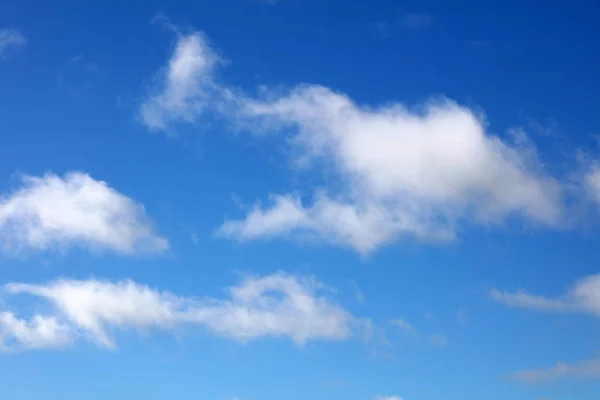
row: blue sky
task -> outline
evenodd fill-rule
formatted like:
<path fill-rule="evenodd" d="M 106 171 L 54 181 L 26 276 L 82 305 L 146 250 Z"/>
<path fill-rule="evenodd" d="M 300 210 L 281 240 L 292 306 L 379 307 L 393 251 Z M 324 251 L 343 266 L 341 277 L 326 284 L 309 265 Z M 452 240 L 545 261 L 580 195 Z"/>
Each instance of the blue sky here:
<path fill-rule="evenodd" d="M 600 278 L 598 267 L 600 192 L 599 127 L 594 113 L 600 106 L 595 2 L 512 2 L 375 1 L 299 0 L 261 1 L 229 0 L 196 2 L 63 2 L 60 8 L 41 1 L 4 1 L 0 6 L 0 368 L 3 399 L 163 399 L 270 400 L 281 399 L 418 400 L 445 399 L 478 400 L 594 400 L 600 391 Z"/>

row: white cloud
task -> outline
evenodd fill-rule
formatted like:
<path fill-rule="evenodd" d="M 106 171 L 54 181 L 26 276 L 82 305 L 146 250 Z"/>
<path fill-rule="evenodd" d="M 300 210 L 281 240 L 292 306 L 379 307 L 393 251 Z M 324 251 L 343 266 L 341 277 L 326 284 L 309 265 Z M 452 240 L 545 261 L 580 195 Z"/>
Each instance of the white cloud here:
<path fill-rule="evenodd" d="M 535 309 L 539 310 L 560 311 L 564 310 L 568 308 L 567 304 L 561 299 L 551 299 L 541 296 L 532 295 L 522 290 L 514 292 L 503 292 L 496 289 L 490 290 L 490 296 L 495 300 L 511 307 Z"/>
<path fill-rule="evenodd" d="M 141 330 L 151 328 L 170 328 L 180 321 L 187 312 L 187 305 L 185 301 L 169 294 L 154 291 L 146 286 L 137 284 L 131 281 L 125 281 L 114 283 L 93 280 L 87 281 L 61 280 L 45 285 L 35 285 L 11 283 L 6 286 L 7 291 L 14 294 L 22 293 L 41 297 L 49 302 L 56 309 L 58 317 L 73 327 L 73 331 L 81 332 L 101 346 L 114 347 L 114 342 L 107 331 L 112 328 L 136 328 Z"/>
<path fill-rule="evenodd" d="M 215 69 L 222 61 L 200 32 L 186 36 L 180 36 L 164 77 L 162 89 L 142 105 L 141 112 L 145 124 L 152 130 L 165 130 L 173 121 L 194 122 L 206 110 L 226 119 L 229 125 L 256 133 L 278 132 L 291 147 L 294 165 L 318 173 L 323 165 L 336 173 L 327 175 L 324 186 L 314 188 L 311 201 L 303 201 L 293 193 L 271 194 L 272 205 L 257 206 L 243 219 L 226 221 L 219 230 L 220 235 L 242 240 L 283 237 L 326 242 L 351 248 L 362 254 L 367 254 L 404 236 L 425 240 L 446 240 L 454 237 L 461 224 L 470 223 L 484 224 L 503 223 L 514 216 L 541 226 L 562 224 L 562 191 L 559 183 L 543 171 L 534 147 L 520 130 L 510 131 L 511 140 L 505 140 L 487 131 L 483 117 L 448 99 L 430 102 L 419 108 L 410 108 L 398 102 L 374 107 L 358 104 L 347 95 L 319 85 L 301 85 L 284 92 L 261 86 L 260 96 L 251 96 L 238 89 L 226 87 L 215 80 Z"/>
<path fill-rule="evenodd" d="M 356 322 L 350 314 L 339 306 L 324 297 L 318 296 L 317 292 L 321 286 L 318 282 L 310 280 L 301 280 L 285 274 L 277 274 L 257 279 L 248 277 L 241 285 L 230 289 L 231 300 L 206 305 L 196 311 L 196 318 L 217 334 L 243 341 L 265 336 L 288 336 L 300 344 L 312 338 L 335 339 L 345 339 L 351 335 L 351 325 Z M 272 296 L 273 291 L 283 296 Z"/>
<path fill-rule="evenodd" d="M 110 250 L 122 253 L 147 252 L 161 252 L 168 248 L 168 241 L 156 234 L 142 206 L 111 188 L 104 182 L 95 180 L 85 173 L 71 172 L 62 177 L 52 174 L 47 174 L 41 177 L 22 176 L 22 187 L 0 199 L 0 248 L 7 251 L 63 249 L 73 246 L 82 246 L 95 249 Z"/>
<path fill-rule="evenodd" d="M 428 104 L 421 110 L 410 110 L 398 103 L 376 108 L 359 106 L 348 97 L 324 87 L 311 85 L 299 87 L 281 96 L 271 94 L 260 100 L 245 100 L 240 114 L 254 121 L 253 130 L 278 130 L 291 135 L 290 141 L 300 163 L 305 167 L 316 161 L 330 163 L 338 175 L 339 181 L 331 181 L 332 186 L 341 182 L 343 189 L 330 195 L 326 188 L 316 192 L 313 203 L 305 206 L 293 195 L 274 196 L 274 204 L 267 208 L 255 208 L 245 220 L 225 222 L 220 232 L 232 237 L 243 239 L 312 233 L 327 241 L 349 246 L 361 253 L 367 253 L 403 234 L 423 239 L 446 239 L 454 235 L 458 221 L 469 220 L 482 224 L 501 223 L 514 214 L 541 225 L 556 225 L 561 219 L 560 184 L 541 170 L 534 149 L 521 133 L 514 133 L 515 143 L 509 143 L 486 132 L 484 124 L 472 111 L 448 100 Z"/>
<path fill-rule="evenodd" d="M 365 302 L 365 296 L 364 294 L 357 283 L 353 280 L 351 280 L 351 283 L 355 290 L 355 296 L 357 303 L 362 304 L 366 303 Z"/>
<path fill-rule="evenodd" d="M 69 326 L 61 324 L 55 317 L 45 317 L 38 315 L 33 316 L 29 321 L 17 318 L 10 312 L 0 312 L 0 350 L 17 349 L 34 349 L 62 347 L 71 344 L 71 334 Z"/>
<path fill-rule="evenodd" d="M 398 396 L 376 396 L 374 400 L 402 400 L 402 398 Z"/>
<path fill-rule="evenodd" d="M 8 49 L 11 47 L 18 47 L 23 46 L 27 43 L 23 35 L 17 31 L 13 29 L 0 29 L 0 57 Z"/>
<path fill-rule="evenodd" d="M 512 375 L 514 379 L 530 383 L 537 383 L 564 378 L 582 378 L 595 379 L 600 378 L 600 359 L 592 359 L 577 362 L 572 364 L 564 363 L 560 362 L 549 368 L 526 370 L 522 370 L 517 372 Z"/>
<path fill-rule="evenodd" d="M 301 238 L 315 241 L 319 240 L 350 247 L 361 253 L 366 254 L 383 244 L 391 241 L 398 231 L 410 231 L 420 238 L 443 237 L 448 233 L 442 231 L 429 234 L 421 227 L 416 225 L 408 215 L 393 214 L 383 206 L 372 204 L 358 205 L 351 202 L 340 202 L 323 195 L 318 195 L 310 207 L 304 207 L 298 197 L 291 195 L 272 196 L 273 203 L 270 208 L 255 207 L 244 220 L 227 221 L 218 229 L 218 235 L 235 238 L 242 241 L 283 236 Z"/>
<path fill-rule="evenodd" d="M 495 300 L 511 307 L 525 308 L 544 311 L 567 312 L 578 312 L 587 313 L 600 318 L 600 274 L 594 275 L 588 276 L 575 283 L 567 292 L 558 297 L 548 297 L 532 295 L 524 291 L 510 292 L 503 292 L 496 290 L 490 291 L 490 296 Z"/>
<path fill-rule="evenodd" d="M 54 316 L 40 317 L 46 326 L 42 330 L 40 321 L 33 324 L 18 337 L 22 347 L 48 347 L 51 323 L 58 327 L 66 327 L 61 334 L 68 332 L 70 339 L 87 338 L 102 347 L 111 348 L 115 347 L 113 332 L 118 329 L 134 329 L 142 331 L 156 329 L 171 332 L 186 326 L 199 325 L 220 336 L 243 342 L 263 337 L 288 337 L 298 344 L 317 339 L 330 340 L 342 340 L 352 336 L 354 328 L 361 326 L 361 322 L 331 300 L 318 293 L 324 287 L 315 280 L 278 273 L 262 277 L 246 277 L 240 285 L 229 288 L 230 299 L 219 299 L 183 297 L 167 292 L 152 289 L 147 286 L 130 281 L 111 282 L 96 280 L 61 280 L 42 285 L 11 283 L 4 286 L 7 292 L 13 294 L 27 294 L 43 299 L 54 311 Z M 15 319 L 9 325 L 18 325 Z M 67 343 L 56 340 L 51 343 Z"/>
<path fill-rule="evenodd" d="M 142 121 L 152 131 L 163 131 L 168 130 L 170 124 L 179 120 L 193 123 L 206 107 L 213 107 L 217 94 L 220 89 L 214 82 L 215 67 L 224 62 L 208 44 L 203 34 L 198 32 L 188 35 L 179 35 L 173 54 L 167 65 L 160 73 L 157 91 L 141 105 L 140 112 Z"/>

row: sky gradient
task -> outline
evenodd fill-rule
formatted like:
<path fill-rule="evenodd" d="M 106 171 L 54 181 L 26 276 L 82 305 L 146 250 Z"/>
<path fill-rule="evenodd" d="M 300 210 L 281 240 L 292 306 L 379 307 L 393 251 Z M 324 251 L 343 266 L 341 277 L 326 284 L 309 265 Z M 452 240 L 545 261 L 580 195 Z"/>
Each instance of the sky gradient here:
<path fill-rule="evenodd" d="M 591 1 L 571 2 L 419 2 L 311 0 L 160 2 L 66 1 L 59 8 L 42 1 L 0 3 L 0 370 L 2 399 L 186 399 L 245 400 L 305 399 L 392 400 L 597 400 L 600 389 L 600 275 L 597 258 L 600 241 L 600 157 L 595 112 L 599 107 L 598 6 Z"/>

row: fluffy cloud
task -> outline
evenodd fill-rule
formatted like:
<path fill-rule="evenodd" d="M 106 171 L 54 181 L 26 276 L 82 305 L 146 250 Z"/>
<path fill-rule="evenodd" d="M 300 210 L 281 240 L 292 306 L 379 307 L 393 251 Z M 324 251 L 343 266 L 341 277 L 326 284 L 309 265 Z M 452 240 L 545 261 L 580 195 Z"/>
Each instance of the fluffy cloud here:
<path fill-rule="evenodd" d="M 331 300 L 319 293 L 324 286 L 313 279 L 302 278 L 279 273 L 262 277 L 247 277 L 237 286 L 229 288 L 230 299 L 202 299 L 178 296 L 131 281 L 110 282 L 97 280 L 60 280 L 42 285 L 11 283 L 5 286 L 6 293 L 29 295 L 42 299 L 54 311 L 53 315 L 45 317 L 37 316 L 29 323 L 16 319 L 11 312 L 5 312 L 0 320 L 0 342 L 5 349 L 12 342 L 5 340 L 12 337 L 22 348 L 56 347 L 81 338 L 90 340 L 101 347 L 114 348 L 115 343 L 113 335 L 115 330 L 132 329 L 143 331 L 155 329 L 170 332 L 192 325 L 202 326 L 214 334 L 242 342 L 262 337 L 288 337 L 298 344 L 315 339 L 342 340 L 351 336 L 355 327 L 360 326 L 360 321 Z"/>
<path fill-rule="evenodd" d="M 587 313 L 600 318 L 600 274 L 586 277 L 577 282 L 565 293 L 558 297 L 548 297 L 533 295 L 521 290 L 516 292 L 503 292 L 495 289 L 490 292 L 490 296 L 495 300 L 511 307 L 525 308 L 544 311 L 565 312 L 576 312 Z"/>
<path fill-rule="evenodd" d="M 7 251 L 62 249 L 72 246 L 84 246 L 89 248 L 111 250 L 121 253 L 148 252 L 161 252 L 168 248 L 168 241 L 156 234 L 142 206 L 111 188 L 104 182 L 95 180 L 85 173 L 71 172 L 62 177 L 52 174 L 47 174 L 41 177 L 22 176 L 22 187 L 0 199 L 0 248 Z"/>
<path fill-rule="evenodd" d="M 558 362 L 552 367 L 544 369 L 521 370 L 511 375 L 514 379 L 530 383 L 537 383 L 564 378 L 582 378 L 595 379 L 600 378 L 600 359 L 590 359 L 571 364 Z"/>
<path fill-rule="evenodd" d="M 215 69 L 222 61 L 209 46 L 201 33 L 180 35 L 163 80 L 162 90 L 141 105 L 142 119 L 151 130 L 166 129 L 169 122 L 194 122 L 200 114 L 209 110 L 227 119 L 229 125 L 256 133 L 277 132 L 290 147 L 294 165 L 314 172 L 324 165 L 335 172 L 323 187 L 315 188 L 308 201 L 292 193 L 273 194 L 271 204 L 256 207 L 243 219 L 226 221 L 219 230 L 220 235 L 242 240 L 250 240 L 280 236 L 323 241 L 351 248 L 365 255 L 405 235 L 425 240 L 444 240 L 453 238 L 461 223 L 503 223 L 513 216 L 544 226 L 560 224 L 562 220 L 562 199 L 560 183 L 544 172 L 538 160 L 535 149 L 522 132 L 514 131 L 505 140 L 488 132 L 483 117 L 448 99 L 430 102 L 417 109 L 395 102 L 375 107 L 358 104 L 347 95 L 319 85 L 301 85 L 284 92 L 262 87 L 259 96 L 251 96 L 240 90 L 226 87 L 215 80 Z"/>
<path fill-rule="evenodd" d="M 22 34 L 15 30 L 11 29 L 0 29 L 0 57 L 9 47 L 15 47 L 24 46 L 26 43 L 26 41 Z"/>
<path fill-rule="evenodd" d="M 187 36 L 179 36 L 174 52 L 166 67 L 164 67 L 159 76 L 158 86 L 155 93 L 141 105 L 140 114 L 142 121 L 152 131 L 166 131 L 171 123 L 179 120 L 189 122 L 194 122 L 199 114 L 207 107 L 213 107 L 220 89 L 214 82 L 214 75 L 215 67 L 224 62 L 208 44 L 204 36 L 199 31 Z"/>
<path fill-rule="evenodd" d="M 0 312 L 0 350 L 19 349 L 28 349 L 49 348 L 62 347 L 71 343 L 71 334 L 70 327 L 61 323 L 54 317 L 45 317 L 38 315 L 33 316 L 29 321 L 17 318 L 10 312 Z"/>
<path fill-rule="evenodd" d="M 184 300 L 171 295 L 154 291 L 143 285 L 139 285 L 131 281 L 112 283 L 93 280 L 87 281 L 61 280 L 45 285 L 9 284 L 4 288 L 11 294 L 27 294 L 40 297 L 48 301 L 57 310 L 57 317 L 73 328 L 73 332 L 80 332 L 100 345 L 109 348 L 114 347 L 113 339 L 109 335 L 108 330 L 117 327 L 123 328 L 132 327 L 141 330 L 151 328 L 168 328 L 179 322 L 186 315 L 187 309 Z"/>
<path fill-rule="evenodd" d="M 300 279 L 284 274 L 277 274 L 257 279 L 249 277 L 239 286 L 230 289 L 231 300 L 208 304 L 196 310 L 196 318 L 217 334 L 244 341 L 264 336 L 287 336 L 300 344 L 312 338 L 344 339 L 350 336 L 355 319 L 346 311 L 325 297 L 318 296 L 316 291 L 323 287 L 316 281 L 308 279 Z M 282 296 L 275 296 L 271 293 L 277 293 Z"/>
<path fill-rule="evenodd" d="M 521 133 L 516 133 L 514 143 L 508 143 L 486 132 L 484 122 L 468 109 L 448 100 L 429 104 L 420 110 L 410 110 L 400 104 L 392 104 L 377 108 L 359 106 L 347 96 L 324 87 L 312 85 L 299 87 L 286 94 L 245 101 L 239 113 L 254 122 L 253 129 L 278 130 L 288 135 L 298 162 L 305 167 L 317 162 L 331 164 L 339 179 L 331 185 L 342 183 L 342 190 L 332 192 L 326 188 L 316 191 L 312 203 L 305 205 L 291 194 L 277 196 L 270 207 L 256 208 L 243 220 L 226 222 L 220 232 L 241 239 L 312 233 L 325 240 L 348 246 L 362 253 L 367 253 L 401 235 L 410 235 L 422 239 L 447 239 L 454 235 L 457 223 L 466 219 L 483 224 L 504 222 L 510 215 L 517 215 L 541 225 L 559 224 L 561 217 L 560 185 L 540 168 L 534 149 Z"/>
<path fill-rule="evenodd" d="M 402 398 L 398 396 L 378 396 L 373 400 L 402 400 Z"/>
<path fill-rule="evenodd" d="M 359 205 L 351 202 L 342 202 L 332 199 L 325 195 L 317 195 L 315 201 L 306 208 L 297 196 L 290 195 L 272 196 L 273 202 L 270 208 L 255 207 L 243 220 L 226 221 L 218 230 L 218 235 L 235 238 L 241 241 L 282 236 L 319 240 L 350 247 L 365 255 L 382 244 L 392 240 L 396 232 L 407 230 L 422 238 L 434 236 L 438 238 L 446 237 L 448 233 L 442 230 L 428 235 L 423 228 L 412 222 L 408 214 L 404 220 L 398 215 L 392 215 L 386 208 L 376 204 Z"/>

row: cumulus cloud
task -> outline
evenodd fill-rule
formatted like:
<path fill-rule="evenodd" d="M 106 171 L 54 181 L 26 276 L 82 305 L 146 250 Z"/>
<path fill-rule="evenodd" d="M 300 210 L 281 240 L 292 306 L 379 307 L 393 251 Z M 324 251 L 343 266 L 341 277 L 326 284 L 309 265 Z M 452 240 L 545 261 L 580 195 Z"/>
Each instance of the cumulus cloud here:
<path fill-rule="evenodd" d="M 522 370 L 517 372 L 512 375 L 514 379 L 529 383 L 538 383 L 565 378 L 595 379 L 600 378 L 600 359 L 593 359 L 576 362 L 572 364 L 560 362 L 549 368 L 534 369 L 528 370 Z"/>
<path fill-rule="evenodd" d="M 497 301 L 511 307 L 524 308 L 543 311 L 564 312 L 577 312 L 590 314 L 600 318 L 600 274 L 585 277 L 577 282 L 565 293 L 557 297 L 547 297 L 530 294 L 522 290 L 515 292 L 500 291 L 495 289 L 490 291 L 490 296 Z"/>
<path fill-rule="evenodd" d="M 5 251 L 41 250 L 62 249 L 74 246 L 80 246 L 129 254 L 137 252 L 160 252 L 168 249 L 168 241 L 154 233 L 152 225 L 142 206 L 108 186 L 105 182 L 95 180 L 85 173 L 71 172 L 61 177 L 50 173 L 40 177 L 22 176 L 22 185 L 19 189 L 0 198 L 0 248 Z"/>
<path fill-rule="evenodd" d="M 224 62 L 208 44 L 204 35 L 198 31 L 189 35 L 179 35 L 174 51 L 168 63 L 161 71 L 158 78 L 158 83 L 154 93 L 141 105 L 140 114 L 142 122 L 152 131 L 164 131 L 168 129 L 170 124 L 177 121 L 194 122 L 198 116 L 207 107 L 214 107 L 220 88 L 214 83 L 214 76 L 215 68 Z"/>
<path fill-rule="evenodd" d="M 23 35 L 17 31 L 13 29 L 0 29 L 0 56 L 2 56 L 5 51 L 12 47 L 20 47 L 25 45 L 26 41 Z"/>
<path fill-rule="evenodd" d="M 96 280 L 60 280 L 44 284 L 9 283 L 5 287 L 6 292 L 13 295 L 29 295 L 41 299 L 54 313 L 49 316 L 37 316 L 29 323 L 16 319 L 11 312 L 5 312 L 0 320 L 0 339 L 12 338 L 22 347 L 27 348 L 55 347 L 79 339 L 87 339 L 101 347 L 115 348 L 114 334 L 115 330 L 134 329 L 139 331 L 158 330 L 170 332 L 190 326 L 201 326 L 216 335 L 243 342 L 263 337 L 288 337 L 299 345 L 314 339 L 333 340 L 342 340 L 351 336 L 354 329 L 361 326 L 361 321 L 321 293 L 325 287 L 314 279 L 297 277 L 281 273 L 260 277 L 247 277 L 238 285 L 229 288 L 229 299 L 201 298 L 178 296 L 169 292 L 157 290 L 130 280 L 115 282 Z M 4 340 L 4 348 L 11 343 Z"/>
<path fill-rule="evenodd" d="M 320 86 L 310 85 L 300 87 L 282 95 L 244 101 L 240 114 L 256 121 L 252 129 L 278 130 L 288 135 L 298 159 L 304 167 L 319 162 L 329 163 L 337 173 L 342 190 L 334 192 L 326 188 L 316 191 L 312 203 L 305 205 L 291 194 L 275 196 L 271 207 L 257 207 L 243 220 L 225 222 L 220 232 L 232 237 L 243 239 L 312 233 L 325 240 L 348 246 L 362 253 L 368 253 L 403 234 L 430 240 L 453 238 L 458 222 L 466 219 L 482 224 L 501 223 L 514 214 L 540 225 L 556 225 L 561 219 L 560 184 L 542 171 L 532 146 L 520 134 L 514 144 L 487 133 L 484 122 L 470 110 L 449 100 L 430 103 L 420 110 L 411 110 L 400 104 L 392 104 L 376 108 L 361 106 L 345 95 Z"/>
<path fill-rule="evenodd" d="M 234 238 L 241 241 L 279 237 L 294 237 L 308 240 L 323 241 L 350 247 L 365 255 L 382 244 L 391 241 L 398 231 L 409 230 L 419 238 L 444 237 L 449 233 L 442 230 L 428 234 L 425 230 L 413 223 L 408 215 L 402 221 L 401 216 L 393 215 L 386 208 L 376 204 L 357 205 L 351 202 L 341 202 L 322 194 L 318 195 L 310 206 L 305 207 L 297 196 L 290 194 L 272 196 L 272 206 L 267 208 L 256 207 L 242 220 L 226 221 L 218 230 L 218 235 Z"/>
<path fill-rule="evenodd" d="M 212 303 L 196 310 L 196 318 L 217 334 L 244 341 L 264 336 L 287 336 L 300 344 L 310 339 L 318 338 L 343 340 L 351 335 L 353 325 L 356 321 L 349 313 L 325 297 L 319 296 L 316 291 L 322 289 L 322 285 L 311 279 L 300 279 L 284 274 L 277 274 L 261 278 L 247 278 L 241 285 L 230 289 L 231 300 Z M 272 293 L 277 293 L 283 296 L 273 296 Z"/>
<path fill-rule="evenodd" d="M 151 130 L 164 129 L 172 122 L 194 122 L 199 115 L 208 110 L 226 119 L 229 125 L 256 133 L 277 132 L 285 144 L 291 146 L 292 164 L 309 172 L 318 172 L 324 166 L 335 172 L 327 175 L 324 186 L 314 188 L 307 199 L 292 193 L 271 194 L 271 204 L 255 206 L 245 218 L 227 220 L 219 230 L 220 235 L 244 241 L 277 237 L 299 238 L 330 243 L 351 248 L 362 254 L 367 254 L 403 236 L 426 240 L 447 240 L 453 238 L 462 223 L 492 224 L 503 223 L 514 216 L 541 226 L 555 226 L 562 222 L 562 192 L 559 182 L 544 172 L 535 149 L 522 131 L 514 131 L 504 139 L 489 132 L 482 116 L 448 99 L 433 101 L 416 108 L 393 102 L 378 106 L 361 105 L 347 95 L 319 85 L 300 85 L 284 91 L 262 86 L 257 97 L 220 84 L 214 79 L 216 67 L 222 62 L 201 33 L 179 36 L 177 45 L 166 70 L 162 90 L 141 105 L 142 119 Z"/>

